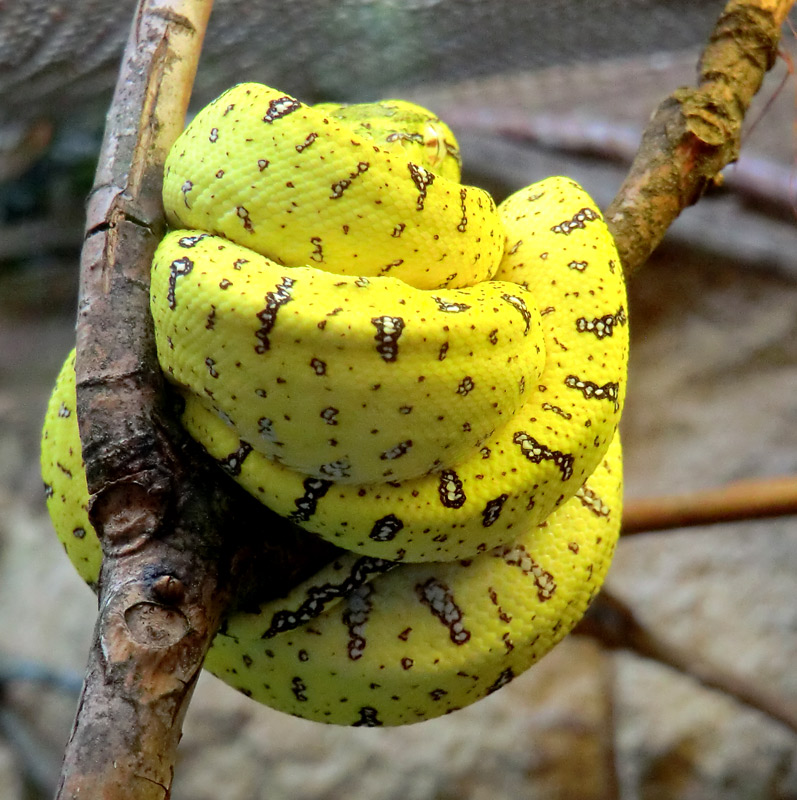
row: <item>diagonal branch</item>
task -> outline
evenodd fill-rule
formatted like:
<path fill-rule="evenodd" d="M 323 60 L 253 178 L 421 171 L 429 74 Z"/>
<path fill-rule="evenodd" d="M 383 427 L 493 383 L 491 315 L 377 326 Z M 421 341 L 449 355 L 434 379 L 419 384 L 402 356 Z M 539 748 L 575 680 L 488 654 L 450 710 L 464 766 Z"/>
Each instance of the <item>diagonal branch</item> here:
<path fill-rule="evenodd" d="M 700 59 L 698 87 L 678 89 L 661 103 L 653 114 L 628 175 L 607 211 L 607 221 L 615 237 L 626 274 L 632 274 L 643 264 L 662 239 L 665 232 L 682 210 L 698 201 L 703 192 L 725 166 L 738 158 L 744 116 L 767 71 L 774 64 L 782 24 L 793 4 L 792 0 L 730 0 L 715 27 Z"/>
<path fill-rule="evenodd" d="M 650 631 L 639 621 L 631 608 L 605 588 L 575 630 L 576 634 L 591 636 L 609 650 L 623 649 L 667 666 L 695 679 L 708 688 L 715 689 L 783 724 L 797 734 L 797 704 L 748 679 L 730 672 L 699 654 L 679 647 L 663 640 Z"/>

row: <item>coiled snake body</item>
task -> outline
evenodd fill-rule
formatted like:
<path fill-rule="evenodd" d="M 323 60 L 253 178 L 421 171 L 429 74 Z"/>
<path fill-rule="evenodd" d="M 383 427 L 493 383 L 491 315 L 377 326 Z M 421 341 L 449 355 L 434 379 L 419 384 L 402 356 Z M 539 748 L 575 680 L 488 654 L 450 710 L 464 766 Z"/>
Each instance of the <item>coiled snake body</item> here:
<path fill-rule="evenodd" d="M 230 616 L 207 656 L 206 667 L 235 687 L 266 704 L 307 718 L 350 725 L 388 725 L 422 720 L 462 707 L 506 684 L 552 647 L 576 624 L 602 583 L 616 542 L 621 509 L 621 457 L 617 428 L 625 391 L 627 324 L 625 293 L 619 260 L 601 214 L 579 186 L 566 178 L 550 178 L 520 191 L 496 208 L 488 194 L 460 183 L 457 147 L 448 127 L 423 110 L 397 100 L 365 107 L 309 106 L 268 87 L 243 83 L 200 112 L 174 146 L 165 167 L 164 202 L 173 231 L 160 244 L 152 268 L 151 304 L 161 366 L 186 400 L 183 423 L 229 474 L 273 510 L 349 551 L 282 599 Z M 70 357 L 59 378 L 44 427 L 42 465 L 50 512 L 67 552 L 86 581 L 97 580 L 100 547 L 86 517 L 87 497 L 74 409 L 74 366 Z"/>

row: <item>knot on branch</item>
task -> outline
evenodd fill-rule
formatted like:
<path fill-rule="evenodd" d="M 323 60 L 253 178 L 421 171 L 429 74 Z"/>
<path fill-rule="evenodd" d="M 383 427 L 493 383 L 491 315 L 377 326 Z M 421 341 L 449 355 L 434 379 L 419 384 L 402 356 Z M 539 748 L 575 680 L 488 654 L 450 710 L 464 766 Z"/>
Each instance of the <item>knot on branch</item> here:
<path fill-rule="evenodd" d="M 135 476 L 105 486 L 92 498 L 90 516 L 100 536 L 105 556 L 119 556 L 133 552 L 143 546 L 146 541 L 159 530 L 171 500 L 170 485 L 156 476 L 155 480 Z"/>
<path fill-rule="evenodd" d="M 149 602 L 140 602 L 126 609 L 124 616 L 131 638 L 136 642 L 144 647 L 155 648 L 168 648 L 181 641 L 191 628 L 185 615 L 181 610 Z"/>
<path fill-rule="evenodd" d="M 712 147 L 731 147 L 734 158 L 738 153 L 738 126 L 741 118 L 735 115 L 727 102 L 728 98 L 719 96 L 714 84 L 707 87 L 695 88 L 680 88 L 672 95 L 680 104 L 686 130 L 698 139 L 700 143 Z"/>

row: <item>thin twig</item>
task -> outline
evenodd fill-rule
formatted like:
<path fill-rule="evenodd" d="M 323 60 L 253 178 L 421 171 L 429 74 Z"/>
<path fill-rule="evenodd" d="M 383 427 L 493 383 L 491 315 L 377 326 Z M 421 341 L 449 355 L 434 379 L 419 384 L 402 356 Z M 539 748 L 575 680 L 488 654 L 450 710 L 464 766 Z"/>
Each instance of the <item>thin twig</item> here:
<path fill-rule="evenodd" d="M 686 494 L 627 500 L 624 505 L 622 528 L 623 535 L 738 521 L 769 518 L 797 514 L 797 475 L 776 478 L 749 480 L 734 482 L 715 489 L 709 489 Z"/>
<path fill-rule="evenodd" d="M 781 696 L 772 692 L 756 683 L 729 672 L 717 664 L 709 661 L 696 652 L 678 647 L 657 637 L 640 623 L 629 606 L 605 588 L 575 630 L 576 633 L 593 637 L 608 649 L 624 649 L 672 668 L 697 680 L 706 687 L 718 690 L 746 705 L 763 713 L 797 733 L 797 705 Z"/>

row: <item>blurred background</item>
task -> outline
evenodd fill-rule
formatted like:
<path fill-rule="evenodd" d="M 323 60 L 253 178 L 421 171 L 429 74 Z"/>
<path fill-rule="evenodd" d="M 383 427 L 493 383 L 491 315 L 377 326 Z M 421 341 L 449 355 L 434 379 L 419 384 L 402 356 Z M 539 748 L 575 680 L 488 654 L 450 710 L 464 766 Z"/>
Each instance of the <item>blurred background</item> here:
<path fill-rule="evenodd" d="M 500 692 L 454 716 L 396 730 L 337 729 L 294 719 L 256 705 L 206 674 L 201 680 L 186 721 L 173 795 L 176 799 L 427 800 L 528 798 L 797 799 L 797 736 L 793 731 L 674 670 L 622 651 L 609 653 L 589 637 L 571 636 L 541 663 Z M 240 80 L 262 80 L 310 101 L 401 96 L 429 105 L 451 123 L 462 144 L 467 180 L 488 187 L 498 198 L 545 175 L 565 173 L 580 181 L 604 209 L 619 187 L 645 122 L 660 99 L 694 80 L 696 57 L 724 3 L 644 0 L 519 0 L 295 0 L 281 3 L 217 0 L 196 87 L 196 107 Z M 51 796 L 72 720 L 95 613 L 95 598 L 74 574 L 49 526 L 38 469 L 39 431 L 50 386 L 73 341 L 84 202 L 91 183 L 118 59 L 135 6 L 130 0 L 21 1 L 0 5 L 0 798 L 32 800 Z M 726 181 L 678 219 L 652 260 L 630 283 L 632 358 L 624 423 L 627 497 L 645 497 L 797 472 L 797 209 L 795 33 L 785 26 L 780 57 L 750 113 L 740 163 L 725 170 Z M 621 542 L 607 584 L 657 634 L 797 704 L 797 520 L 785 518 L 629 537 Z"/>

